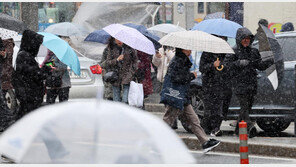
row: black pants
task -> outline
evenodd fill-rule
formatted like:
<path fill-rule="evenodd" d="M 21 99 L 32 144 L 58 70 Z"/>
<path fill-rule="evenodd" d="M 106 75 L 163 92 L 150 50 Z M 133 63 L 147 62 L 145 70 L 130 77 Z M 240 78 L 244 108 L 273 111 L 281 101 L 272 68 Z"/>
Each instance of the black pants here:
<path fill-rule="evenodd" d="M 69 89 L 71 88 L 67 87 L 65 88 L 51 89 L 47 89 L 47 94 L 46 103 L 51 104 L 55 103 L 56 98 L 58 97 L 59 98 L 59 102 L 68 101 L 69 97 Z"/>
<path fill-rule="evenodd" d="M 218 131 L 220 128 L 223 118 L 223 102 L 221 96 L 221 92 L 217 91 L 205 91 L 204 94 L 203 99 L 205 108 L 204 117 L 202 120 L 202 124 L 201 124 L 207 134 L 208 134 L 214 131 Z"/>
<path fill-rule="evenodd" d="M 239 99 L 240 107 L 240 112 L 237 122 L 236 130 L 234 131 L 238 132 L 238 123 L 243 120 L 246 122 L 247 122 L 247 128 L 250 129 L 253 125 L 253 124 L 250 119 L 249 114 L 251 110 L 253 103 L 254 99 L 254 95 L 252 94 L 246 94 L 244 95 L 237 95 L 238 101 Z"/>

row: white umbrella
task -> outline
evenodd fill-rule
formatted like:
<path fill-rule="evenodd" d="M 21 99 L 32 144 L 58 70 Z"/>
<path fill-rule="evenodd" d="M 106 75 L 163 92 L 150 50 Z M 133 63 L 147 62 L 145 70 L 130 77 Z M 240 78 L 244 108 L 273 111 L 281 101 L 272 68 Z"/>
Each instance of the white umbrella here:
<path fill-rule="evenodd" d="M 132 48 L 146 53 L 151 55 L 155 54 L 155 48 L 152 42 L 140 32 L 134 28 L 129 27 L 121 24 L 112 24 L 103 28 L 104 32 L 105 31 L 113 37 L 119 40 Z"/>
<path fill-rule="evenodd" d="M 102 163 L 106 164 L 123 163 L 139 163 L 137 164 L 150 163 L 156 164 L 165 163 L 169 163 L 173 164 L 178 163 L 194 163 L 195 161 L 183 142 L 172 129 L 161 120 L 155 116 L 137 108 L 133 108 L 125 104 L 101 100 L 96 102 L 95 100 L 86 102 L 67 102 L 43 107 L 27 115 L 6 130 L 0 137 L 0 154 L 4 155 L 18 163 L 93 163 Z"/>
<path fill-rule="evenodd" d="M 159 24 L 157 25 L 156 25 L 147 29 L 149 31 L 158 31 L 164 33 L 168 33 L 181 31 L 185 31 L 187 30 L 177 25 L 171 24 Z"/>
<path fill-rule="evenodd" d="M 0 36 L 2 39 L 3 40 L 11 38 L 14 38 L 18 36 L 18 33 L 15 31 L 9 30 L 4 28 L 0 28 Z"/>
<path fill-rule="evenodd" d="M 62 23 L 58 23 L 51 25 L 44 30 L 44 32 L 48 32 L 56 35 L 65 36 L 70 36 L 87 35 L 89 32 L 84 28 L 83 27 L 73 23 L 67 22 L 60 22 Z"/>
<path fill-rule="evenodd" d="M 159 43 L 163 45 L 179 48 L 190 50 L 201 51 L 209 52 L 214 53 L 234 53 L 233 49 L 230 46 L 226 41 L 222 39 L 209 34 L 201 31 L 183 31 L 179 32 L 173 32 L 168 34 L 159 40 Z"/>

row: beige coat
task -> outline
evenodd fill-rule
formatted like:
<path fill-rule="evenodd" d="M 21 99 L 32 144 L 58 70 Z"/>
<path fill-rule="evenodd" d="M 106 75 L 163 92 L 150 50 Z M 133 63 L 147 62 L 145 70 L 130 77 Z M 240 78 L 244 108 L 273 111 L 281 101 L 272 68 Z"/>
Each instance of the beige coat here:
<path fill-rule="evenodd" d="M 157 80 L 161 82 L 165 81 L 164 80 L 164 78 L 167 72 L 168 67 L 170 62 L 173 58 L 175 54 L 175 51 L 171 50 L 166 50 L 165 52 L 163 48 L 160 48 L 159 51 L 162 57 L 160 58 L 156 57 L 156 55 L 153 56 L 152 62 L 157 68 Z"/>

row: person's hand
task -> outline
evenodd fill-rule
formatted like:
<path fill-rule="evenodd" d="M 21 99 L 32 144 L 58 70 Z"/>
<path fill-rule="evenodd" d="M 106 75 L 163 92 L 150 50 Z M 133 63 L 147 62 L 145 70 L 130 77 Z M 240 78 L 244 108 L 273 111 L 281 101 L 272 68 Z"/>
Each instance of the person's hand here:
<path fill-rule="evenodd" d="M 158 51 L 155 56 L 158 58 L 161 58 L 162 56 Z"/>
<path fill-rule="evenodd" d="M 249 60 L 245 59 L 241 60 L 240 59 L 239 64 L 242 66 L 246 66 L 251 62 Z"/>
<path fill-rule="evenodd" d="M 0 55 L 4 57 L 6 52 L 4 51 L 0 51 Z"/>
<path fill-rule="evenodd" d="M 196 79 L 197 77 L 197 72 L 192 72 L 194 75 Z"/>
<path fill-rule="evenodd" d="M 120 55 L 117 59 L 117 61 L 119 61 L 123 60 L 124 56 L 125 55 Z"/>
<path fill-rule="evenodd" d="M 214 66 L 215 68 L 220 66 L 220 60 L 216 60 L 214 63 Z"/>

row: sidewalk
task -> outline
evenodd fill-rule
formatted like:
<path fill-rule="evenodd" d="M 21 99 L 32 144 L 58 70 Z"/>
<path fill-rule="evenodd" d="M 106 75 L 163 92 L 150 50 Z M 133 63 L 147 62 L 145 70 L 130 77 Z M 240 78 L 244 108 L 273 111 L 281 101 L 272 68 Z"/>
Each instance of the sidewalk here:
<path fill-rule="evenodd" d="M 294 131 L 294 123 L 291 123 L 288 129 L 283 132 L 279 134 L 269 134 L 263 131 L 257 126 L 256 127 L 258 132 L 258 136 L 248 140 L 249 154 L 256 155 L 283 157 L 296 158 L 296 138 L 293 137 Z M 238 136 L 233 135 L 234 127 L 228 125 L 233 121 L 223 121 L 221 128 L 223 132 L 223 136 L 219 137 L 215 137 L 207 136 L 210 138 L 214 138 L 220 140 L 221 144 L 212 151 L 235 153 L 239 153 L 239 140 Z M 178 128 L 176 131 L 185 143 L 189 149 L 194 150 L 200 150 L 201 148 L 200 144 L 195 135 L 191 134 L 184 130 L 179 120 L 178 123 Z M 145 103 L 145 110 L 150 112 L 162 119 L 164 112 L 164 106 L 161 104 L 151 103 L 147 102 L 149 103 Z"/>

